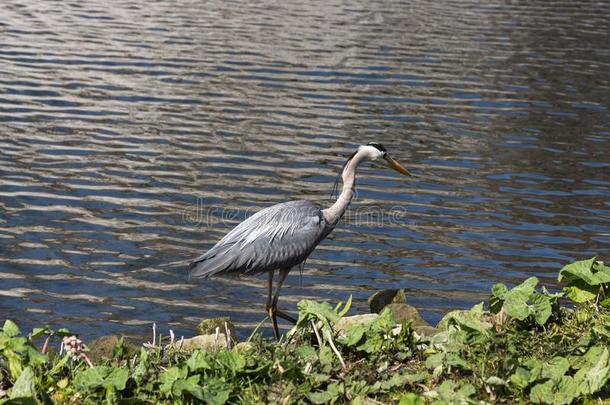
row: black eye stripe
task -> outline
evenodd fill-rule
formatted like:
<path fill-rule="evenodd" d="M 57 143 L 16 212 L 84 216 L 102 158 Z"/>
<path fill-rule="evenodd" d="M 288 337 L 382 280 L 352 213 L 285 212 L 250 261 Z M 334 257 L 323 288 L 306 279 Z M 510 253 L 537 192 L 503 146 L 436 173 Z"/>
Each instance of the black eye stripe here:
<path fill-rule="evenodd" d="M 375 142 L 371 142 L 367 144 L 370 146 L 376 147 L 375 148 L 382 152 L 386 152 L 386 150 L 384 146 L 379 143 Z"/>

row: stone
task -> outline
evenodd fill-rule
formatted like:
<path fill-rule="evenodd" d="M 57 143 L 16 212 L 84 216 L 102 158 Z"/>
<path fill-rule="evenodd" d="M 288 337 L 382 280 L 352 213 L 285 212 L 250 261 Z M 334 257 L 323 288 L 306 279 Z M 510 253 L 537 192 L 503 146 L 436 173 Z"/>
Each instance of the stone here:
<path fill-rule="evenodd" d="M 228 329 L 231 336 L 233 340 L 236 340 L 235 328 L 234 325 L 229 317 L 218 317 L 216 318 L 204 319 L 197 325 L 196 329 L 200 335 L 216 334 L 216 329 L 219 328 L 219 332 L 226 334 L 226 329 Z"/>
<path fill-rule="evenodd" d="M 431 336 L 438 333 L 438 330 L 432 326 L 421 317 L 418 310 L 414 307 L 405 303 L 391 303 L 386 306 L 387 309 L 391 311 L 396 322 L 401 324 L 410 320 L 412 329 L 422 335 Z"/>
<path fill-rule="evenodd" d="M 187 352 L 191 352 L 197 349 L 201 349 L 207 351 L 214 351 L 226 348 L 227 346 L 227 339 L 225 333 L 219 333 L 218 335 L 214 334 L 210 334 L 200 335 L 185 339 L 184 340 L 176 339 L 173 344 L 165 346 L 168 349 L 173 349 Z"/>
<path fill-rule="evenodd" d="M 379 315 L 377 314 L 364 314 L 358 315 L 344 317 L 340 318 L 338 322 L 334 325 L 334 329 L 339 332 L 343 332 L 349 328 L 360 325 L 365 325 L 369 324 L 375 320 Z"/>
<path fill-rule="evenodd" d="M 440 331 L 438 329 L 430 325 L 424 325 L 414 326 L 416 325 L 412 326 L 412 327 L 414 331 L 421 335 L 427 336 L 429 337 L 437 335 Z"/>
<path fill-rule="evenodd" d="M 119 344 L 121 337 L 116 335 L 106 335 L 108 336 L 103 336 L 86 345 L 90 350 L 87 355 L 93 363 L 98 363 L 104 359 L 112 359 L 115 347 Z M 123 344 L 127 351 L 127 355 L 133 354 L 139 351 L 139 346 L 136 345 L 124 339 Z"/>
<path fill-rule="evenodd" d="M 372 314 L 373 313 L 379 313 L 388 305 L 394 303 L 406 303 L 406 297 L 403 289 L 387 289 L 378 291 L 369 297 L 368 302 Z"/>

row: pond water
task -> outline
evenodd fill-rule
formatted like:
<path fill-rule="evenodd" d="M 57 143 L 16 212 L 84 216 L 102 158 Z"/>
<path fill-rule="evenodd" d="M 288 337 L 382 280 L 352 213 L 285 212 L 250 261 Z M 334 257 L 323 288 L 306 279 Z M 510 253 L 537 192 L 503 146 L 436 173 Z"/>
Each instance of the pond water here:
<path fill-rule="evenodd" d="M 367 311 L 366 298 L 377 289 L 404 288 L 410 301 L 433 323 L 450 309 L 468 307 L 485 299 L 494 282 L 514 283 L 533 274 L 553 288 L 558 269 L 570 261 L 598 254 L 610 260 L 610 47 L 608 32 L 610 6 L 607 2 L 567 1 L 340 1 L 281 2 L 277 1 L 77 1 L 5 0 L 0 11 L 0 318 L 15 318 L 25 329 L 46 324 L 66 326 L 90 337 L 111 333 L 146 336 L 155 320 L 162 331 L 190 335 L 199 319 L 229 314 L 245 335 L 264 318 L 265 278 L 187 280 L 186 265 L 166 265 L 197 257 L 251 212 L 278 202 L 303 198 L 329 205 L 332 185 L 345 158 L 360 144 L 377 140 L 418 176 L 408 179 L 388 170 L 366 165 L 359 170 L 358 195 L 341 226 L 311 255 L 303 272 L 289 275 L 279 306 L 294 311 L 299 299 L 312 298 L 336 302 L 354 295 L 354 313 Z"/>

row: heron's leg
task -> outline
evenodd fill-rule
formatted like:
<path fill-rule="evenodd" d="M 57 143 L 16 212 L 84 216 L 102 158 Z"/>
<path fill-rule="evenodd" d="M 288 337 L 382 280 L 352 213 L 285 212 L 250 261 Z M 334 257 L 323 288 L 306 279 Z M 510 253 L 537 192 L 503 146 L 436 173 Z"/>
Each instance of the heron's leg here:
<path fill-rule="evenodd" d="M 276 309 L 276 315 L 292 323 L 292 324 L 296 324 L 297 322 L 297 320 L 282 310 Z"/>
<path fill-rule="evenodd" d="M 272 321 L 273 329 L 274 336 L 276 340 L 279 340 L 279 332 L 277 324 L 276 314 L 276 310 L 273 305 L 272 295 L 273 289 L 273 282 L 274 270 L 268 271 L 268 293 L 267 298 L 266 309 Z"/>
<path fill-rule="evenodd" d="M 268 272 L 268 293 L 267 298 L 266 309 L 269 313 L 269 311 L 272 305 L 272 288 L 273 282 L 274 270 L 272 270 Z"/>
<path fill-rule="evenodd" d="M 272 307 L 277 308 L 277 305 L 281 288 L 290 270 L 290 268 L 286 269 L 280 269 L 280 271 L 275 292 L 272 303 Z"/>
<path fill-rule="evenodd" d="M 278 279 L 278 283 L 276 287 L 276 291 L 273 299 L 272 306 L 276 315 L 296 325 L 296 320 L 292 317 L 283 311 L 277 309 L 277 306 L 279 299 L 280 290 L 286 277 L 291 269 L 287 268 L 288 269 L 281 269 Z"/>
<path fill-rule="evenodd" d="M 276 310 L 277 315 L 293 324 L 297 324 L 297 319 L 294 318 L 287 313 L 281 310 L 277 309 Z M 297 265 L 292 268 L 297 267 L 298 267 L 300 272 L 302 273 L 305 263 L 305 259 L 304 261 Z M 276 306 L 279 297 L 276 296 L 275 298 Z M 287 270 L 286 272 L 286 276 L 287 274 L 290 270 Z"/>
<path fill-rule="evenodd" d="M 281 288 L 285 279 L 287 275 L 290 270 L 290 268 L 286 269 L 280 269 L 280 270 L 277 282 L 276 289 L 275 293 L 271 302 L 271 306 L 269 310 L 269 313 L 272 319 L 274 335 L 277 341 L 279 339 L 279 332 L 277 322 L 277 315 L 280 315 L 282 318 L 282 312 L 277 310 L 277 305 Z"/>

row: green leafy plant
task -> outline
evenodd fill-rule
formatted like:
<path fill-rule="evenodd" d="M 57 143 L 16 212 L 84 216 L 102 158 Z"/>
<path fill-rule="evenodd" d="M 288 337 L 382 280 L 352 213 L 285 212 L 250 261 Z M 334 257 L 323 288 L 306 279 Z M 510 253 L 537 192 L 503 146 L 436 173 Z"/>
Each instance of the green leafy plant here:
<path fill-rule="evenodd" d="M 610 307 L 610 300 L 608 296 L 608 289 L 610 285 L 610 267 L 605 266 L 603 262 L 599 261 L 594 257 L 587 260 L 578 261 L 567 265 L 560 270 L 558 277 L 558 281 L 568 283 L 564 290 L 569 298 L 576 303 L 582 303 L 596 300 L 601 302 L 602 306 Z"/>
<path fill-rule="evenodd" d="M 502 310 L 509 316 L 520 321 L 524 321 L 528 319 L 533 319 L 535 323 L 541 326 L 545 324 L 554 312 L 557 313 L 557 300 L 564 295 L 561 293 L 550 294 L 543 286 L 540 292 L 535 289 L 539 282 L 538 277 L 531 277 L 509 291 L 504 284 L 498 284 L 494 285 L 490 299 L 490 311 L 493 313 L 498 313 Z"/>
<path fill-rule="evenodd" d="M 6 321 L 0 330 L 0 404 L 74 403 L 207 403 L 217 405 L 228 403 L 291 403 L 340 404 L 395 403 L 401 405 L 499 403 L 542 403 L 546 404 L 591 403 L 610 399 L 610 310 L 606 307 L 609 268 L 593 258 L 566 266 L 560 271 L 560 281 L 565 283 L 563 292 L 549 293 L 534 276 L 511 289 L 499 283 L 493 287 L 487 309 L 482 302 L 468 310 L 452 311 L 440 324 L 438 333 L 430 337 L 414 333 L 409 321 L 397 325 L 391 310 L 359 318 L 370 320 L 352 324 L 343 322 L 352 300 L 338 306 L 307 300 L 299 302 L 299 322 L 280 344 L 256 334 L 248 341 L 230 349 L 185 351 L 156 344 L 145 344 L 138 350 L 128 350 L 125 341 L 119 340 L 109 359 L 99 360 L 91 367 L 78 357 L 62 356 L 49 349 L 55 336 L 72 335 L 69 331 L 38 327 L 25 337 L 14 322 Z M 40 351 L 34 343 L 43 337 L 45 342 Z"/>

